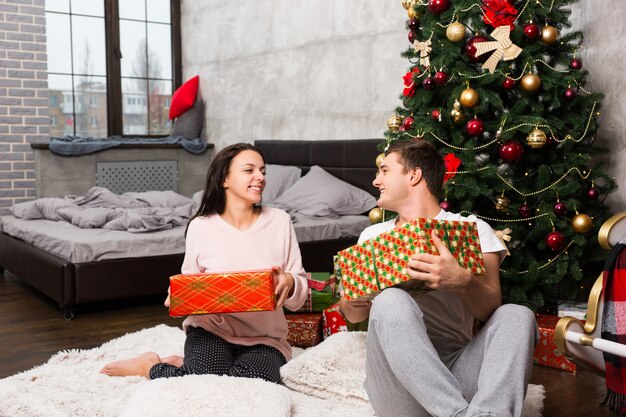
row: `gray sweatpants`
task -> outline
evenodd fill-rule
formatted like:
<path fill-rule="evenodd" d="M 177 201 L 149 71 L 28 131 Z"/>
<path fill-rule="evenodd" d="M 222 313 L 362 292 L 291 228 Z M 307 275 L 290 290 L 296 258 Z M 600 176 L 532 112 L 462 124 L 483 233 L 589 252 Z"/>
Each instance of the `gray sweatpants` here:
<path fill-rule="evenodd" d="M 365 387 L 372 405 L 378 414 L 384 417 L 434 417 L 491 416 L 504 417 L 521 415 L 527 385 L 531 375 L 533 351 L 537 334 L 535 317 L 530 310 L 522 306 L 510 304 L 499 307 L 451 365 L 443 363 L 427 335 L 420 307 L 406 291 L 392 288 L 384 291 L 374 300 L 369 320 L 366 354 L 366 376 Z"/>

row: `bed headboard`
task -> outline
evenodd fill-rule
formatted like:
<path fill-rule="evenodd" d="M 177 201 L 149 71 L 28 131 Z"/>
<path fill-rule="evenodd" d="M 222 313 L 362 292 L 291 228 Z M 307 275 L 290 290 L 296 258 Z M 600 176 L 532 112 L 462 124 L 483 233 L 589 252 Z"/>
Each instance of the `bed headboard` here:
<path fill-rule="evenodd" d="M 325 140 L 311 141 L 289 140 L 257 140 L 253 144 L 263 151 L 267 164 L 298 166 L 306 173 L 311 166 L 317 165 L 338 178 L 367 191 L 377 197 L 379 193 L 372 183 L 377 171 L 375 163 L 376 158 L 381 152 L 377 147 L 384 139 L 359 139 L 357 140 Z"/>

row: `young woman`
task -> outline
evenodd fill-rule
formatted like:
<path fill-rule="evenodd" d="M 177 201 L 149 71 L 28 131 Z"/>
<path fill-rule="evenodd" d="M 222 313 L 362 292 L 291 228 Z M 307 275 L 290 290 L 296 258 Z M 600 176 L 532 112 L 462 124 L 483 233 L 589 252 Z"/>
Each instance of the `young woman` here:
<path fill-rule="evenodd" d="M 200 315 L 188 316 L 182 324 L 186 334 L 184 357 L 172 356 L 161 358 L 152 351 L 136 357 L 107 364 L 100 372 L 112 376 L 141 375 L 151 379 L 192 374 L 212 374 L 259 378 L 274 382 L 280 382 L 279 368 L 291 358 L 291 349 L 287 341 L 287 325 L 282 306 L 295 311 L 303 304 L 306 297 L 307 283 L 295 234 L 289 215 L 282 210 L 260 206 L 264 183 L 265 162 L 261 151 L 251 145 L 242 143 L 226 147 L 216 155 L 208 171 L 204 196 L 198 212 L 190 222 L 186 234 L 186 252 L 182 267 L 183 274 L 273 269 L 277 307 L 272 311 Z M 169 296 L 165 303 L 169 307 Z"/>

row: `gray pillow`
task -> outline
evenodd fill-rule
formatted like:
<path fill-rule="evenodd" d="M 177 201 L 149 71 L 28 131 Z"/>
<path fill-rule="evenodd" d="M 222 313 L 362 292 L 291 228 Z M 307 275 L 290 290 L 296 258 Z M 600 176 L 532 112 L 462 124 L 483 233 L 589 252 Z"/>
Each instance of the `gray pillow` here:
<path fill-rule="evenodd" d="M 342 215 L 351 215 L 362 214 L 376 206 L 376 199 L 367 192 L 335 177 L 318 166 L 312 166 L 310 171 L 273 202 L 277 205 L 284 208 L 288 211 L 292 211 L 309 216 L 337 218 Z"/>
<path fill-rule="evenodd" d="M 121 195 L 123 196 L 133 198 L 146 203 L 149 207 L 181 207 L 192 203 L 192 199 L 170 190 L 165 191 L 157 191 L 135 192 L 128 192 Z"/>
<path fill-rule="evenodd" d="M 201 98 L 199 97 L 193 107 L 175 119 L 171 135 L 173 137 L 180 136 L 192 139 L 199 138 L 202 130 L 204 119 L 204 104 Z"/>
<path fill-rule="evenodd" d="M 294 166 L 288 166 L 268 164 L 265 167 L 266 170 L 265 175 L 266 184 L 262 196 L 262 201 L 266 204 L 271 203 L 285 191 L 297 182 L 301 176 L 301 169 Z"/>

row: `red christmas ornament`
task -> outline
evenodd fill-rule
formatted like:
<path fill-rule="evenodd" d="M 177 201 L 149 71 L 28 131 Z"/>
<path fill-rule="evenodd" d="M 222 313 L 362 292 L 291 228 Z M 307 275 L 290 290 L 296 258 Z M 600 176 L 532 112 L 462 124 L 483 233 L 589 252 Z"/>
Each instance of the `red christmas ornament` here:
<path fill-rule="evenodd" d="M 413 117 L 409 116 L 407 116 L 403 121 L 402 126 L 405 130 L 406 131 L 410 130 L 412 129 L 414 120 Z"/>
<path fill-rule="evenodd" d="M 526 204 L 523 204 L 523 205 L 519 207 L 518 211 L 521 217 L 526 218 L 532 216 L 533 212 L 532 208 Z"/>
<path fill-rule="evenodd" d="M 524 33 L 526 37 L 530 40 L 538 40 L 541 35 L 541 31 L 538 25 L 532 24 L 534 23 L 530 23 L 524 26 Z"/>
<path fill-rule="evenodd" d="M 570 67 L 570 68 L 576 70 L 578 70 L 582 68 L 582 63 L 580 59 L 575 58 L 571 60 Z"/>
<path fill-rule="evenodd" d="M 587 197 L 592 200 L 596 200 L 599 196 L 599 190 L 595 187 L 593 187 L 587 190 Z"/>
<path fill-rule="evenodd" d="M 468 121 L 466 125 L 466 132 L 469 136 L 473 136 L 474 137 L 482 135 L 484 131 L 484 122 L 480 119 L 476 117 L 474 117 L 474 118 Z"/>
<path fill-rule="evenodd" d="M 548 145 L 549 146 L 554 144 L 557 143 L 558 136 L 555 134 L 547 134 L 546 137 L 546 145 Z"/>
<path fill-rule="evenodd" d="M 400 126 L 398 129 L 398 131 L 403 132 L 407 131 L 405 130 L 407 129 L 403 126 Z"/>
<path fill-rule="evenodd" d="M 439 109 L 435 109 L 431 111 L 431 117 L 433 121 L 441 121 L 441 114 Z"/>
<path fill-rule="evenodd" d="M 570 87 L 564 91 L 563 96 L 565 99 L 570 101 L 575 99 L 577 95 L 577 94 L 576 90 Z"/>
<path fill-rule="evenodd" d="M 557 251 L 563 248 L 565 242 L 565 238 L 563 234 L 561 232 L 557 231 L 553 231 L 547 235 L 546 240 L 547 245 L 551 250 L 556 251 Z"/>
<path fill-rule="evenodd" d="M 484 62 L 489 58 L 490 54 L 488 53 L 484 54 L 480 56 L 476 56 L 476 51 L 477 53 L 476 46 L 473 44 L 477 43 L 491 41 L 488 37 L 482 35 L 478 35 L 473 37 L 468 40 L 465 46 L 465 52 L 469 59 L 473 62 Z"/>
<path fill-rule="evenodd" d="M 506 77 L 503 82 L 502 84 L 503 88 L 508 89 L 512 89 L 515 85 L 515 80 L 511 78 L 507 77 Z"/>
<path fill-rule="evenodd" d="M 455 176 L 462 161 L 452 153 L 448 153 L 444 157 L 445 172 L 443 181 L 446 182 L 451 179 Z"/>
<path fill-rule="evenodd" d="M 506 162 L 511 163 L 516 162 L 520 160 L 523 154 L 523 145 L 516 140 L 512 139 L 504 142 L 501 146 L 499 151 L 499 155 L 502 160 Z"/>
<path fill-rule="evenodd" d="M 567 214 L 568 210 L 565 204 L 561 202 L 557 202 L 553 207 L 553 211 L 556 215 L 560 216 L 564 216 Z"/>
<path fill-rule="evenodd" d="M 440 202 L 440 208 L 446 211 L 450 211 L 452 207 L 450 203 L 446 200 Z"/>
<path fill-rule="evenodd" d="M 414 31 L 415 31 L 419 30 L 420 26 L 420 22 L 417 18 L 413 18 L 408 21 L 408 26 L 409 30 Z"/>
<path fill-rule="evenodd" d="M 415 32 L 411 31 L 409 31 L 408 34 L 408 40 L 412 45 L 416 39 L 416 35 Z"/>
<path fill-rule="evenodd" d="M 450 8 L 450 1 L 448 0 L 429 0 L 428 7 L 429 11 L 435 15 L 437 16 L 441 14 Z"/>
<path fill-rule="evenodd" d="M 448 78 L 448 74 L 442 71 L 439 71 L 435 73 L 434 79 L 435 83 L 439 85 L 443 85 L 447 82 Z"/>
<path fill-rule="evenodd" d="M 435 82 L 433 78 L 431 77 L 426 77 L 422 82 L 424 89 L 429 90 L 433 90 L 435 87 Z"/>

